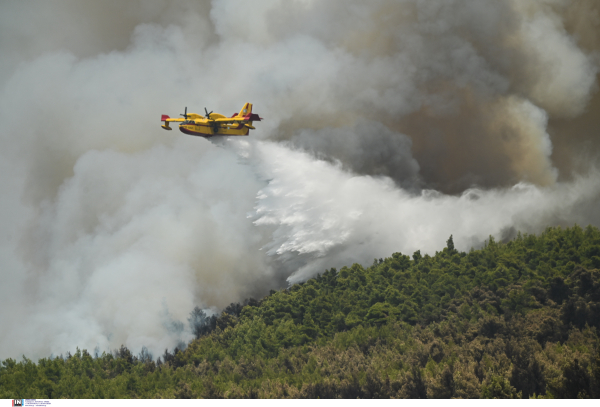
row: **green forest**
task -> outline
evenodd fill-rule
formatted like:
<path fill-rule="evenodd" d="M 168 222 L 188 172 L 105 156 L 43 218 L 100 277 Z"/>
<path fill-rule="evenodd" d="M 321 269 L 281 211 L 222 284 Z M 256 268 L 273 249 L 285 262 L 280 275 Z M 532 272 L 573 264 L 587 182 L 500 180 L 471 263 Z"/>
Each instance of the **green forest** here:
<path fill-rule="evenodd" d="M 0 398 L 422 398 L 600 398 L 600 229 L 576 226 L 571 228 L 549 228 L 539 235 L 519 235 L 503 244 L 490 237 L 483 248 L 466 252 L 456 251 L 451 235 L 445 248 L 432 256 L 418 252 L 408 255 L 396 252 L 388 258 L 375 260 L 368 269 L 358 264 L 329 270 L 303 283 L 271 293 L 263 299 L 230 305 L 220 315 L 208 317 L 199 307 L 192 311 L 188 321 L 196 338 L 186 345 L 153 358 L 144 348 L 137 356 L 124 346 L 114 352 L 97 355 L 82 349 L 62 357 L 2 361 L 0 369 Z"/>

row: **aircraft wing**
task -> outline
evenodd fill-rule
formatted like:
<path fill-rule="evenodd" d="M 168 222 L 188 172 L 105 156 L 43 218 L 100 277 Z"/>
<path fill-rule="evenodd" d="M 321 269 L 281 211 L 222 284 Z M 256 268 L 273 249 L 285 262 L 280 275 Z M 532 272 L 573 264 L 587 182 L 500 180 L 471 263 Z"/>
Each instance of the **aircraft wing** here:
<path fill-rule="evenodd" d="M 256 114 L 240 117 L 222 118 L 214 119 L 213 121 L 221 123 L 231 123 L 253 121 L 260 121 L 263 119 Z"/>
<path fill-rule="evenodd" d="M 170 122 L 182 122 L 186 120 L 183 118 L 171 118 L 167 115 L 162 115 L 161 117 L 161 121 L 164 121 L 164 123 L 161 127 L 166 130 L 171 130 L 171 128 L 169 125 Z"/>
<path fill-rule="evenodd" d="M 215 122 L 224 123 L 231 123 L 247 121 L 249 119 L 242 117 L 238 117 L 234 118 L 220 118 L 212 120 Z"/>
<path fill-rule="evenodd" d="M 255 127 L 254 127 L 248 123 L 249 119 L 248 117 L 237 117 L 233 118 L 220 118 L 212 120 L 214 122 L 219 123 L 224 125 L 229 124 L 237 123 L 241 123 L 245 122 L 244 126 L 250 129 L 255 129 Z"/>
<path fill-rule="evenodd" d="M 168 122 L 182 122 L 186 120 L 183 118 L 171 118 L 167 115 L 162 115 L 161 120 L 161 121 Z"/>

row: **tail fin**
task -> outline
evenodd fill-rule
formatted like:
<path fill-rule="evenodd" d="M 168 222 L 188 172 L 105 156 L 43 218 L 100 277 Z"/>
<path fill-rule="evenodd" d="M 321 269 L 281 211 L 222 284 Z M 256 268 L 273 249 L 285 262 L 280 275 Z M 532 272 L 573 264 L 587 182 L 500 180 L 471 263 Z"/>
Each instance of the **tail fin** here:
<path fill-rule="evenodd" d="M 241 110 L 238 115 L 239 116 L 244 116 L 242 117 L 250 116 L 252 113 L 252 104 L 250 103 L 246 103 Z"/>

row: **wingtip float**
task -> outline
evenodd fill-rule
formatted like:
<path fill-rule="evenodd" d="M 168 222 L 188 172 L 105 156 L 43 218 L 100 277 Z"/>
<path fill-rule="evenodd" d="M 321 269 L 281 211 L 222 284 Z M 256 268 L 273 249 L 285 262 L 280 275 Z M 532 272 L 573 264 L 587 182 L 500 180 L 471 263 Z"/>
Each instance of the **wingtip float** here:
<path fill-rule="evenodd" d="M 167 130 L 173 130 L 170 126 L 170 122 L 180 122 L 179 127 L 180 131 L 188 135 L 199 136 L 207 138 L 215 136 L 247 136 L 250 129 L 254 130 L 253 122 L 263 120 L 258 114 L 252 113 L 252 103 L 246 103 L 242 108 L 239 113 L 234 113 L 230 118 L 218 113 L 208 112 L 205 107 L 205 116 L 194 113 L 187 114 L 187 107 L 186 107 L 182 118 L 171 118 L 167 115 L 162 114 L 161 119 L 164 123 L 161 127 Z"/>

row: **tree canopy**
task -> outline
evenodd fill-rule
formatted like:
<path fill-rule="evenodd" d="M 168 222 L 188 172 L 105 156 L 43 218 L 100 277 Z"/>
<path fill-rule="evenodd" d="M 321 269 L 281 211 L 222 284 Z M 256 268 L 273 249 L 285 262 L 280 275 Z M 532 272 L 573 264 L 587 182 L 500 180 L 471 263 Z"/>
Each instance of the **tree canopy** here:
<path fill-rule="evenodd" d="M 411 255 L 396 253 L 365 268 L 359 264 L 329 270 L 307 281 L 272 293 L 263 299 L 228 306 L 219 316 L 207 316 L 199 307 L 193 310 L 188 321 L 196 338 L 184 349 L 167 350 L 156 360 L 145 350 L 135 357 L 125 346 L 113 352 L 94 356 L 81 349 L 62 358 L 4 360 L 0 367 L 0 398 L 240 398 L 336 398 L 383 398 L 398 397 L 421 398 L 579 398 L 600 398 L 600 232 L 596 227 L 549 228 L 540 235 L 520 235 L 505 244 L 490 238 L 482 249 L 459 253 L 450 237 L 445 248 L 433 256 L 416 252 Z"/>

